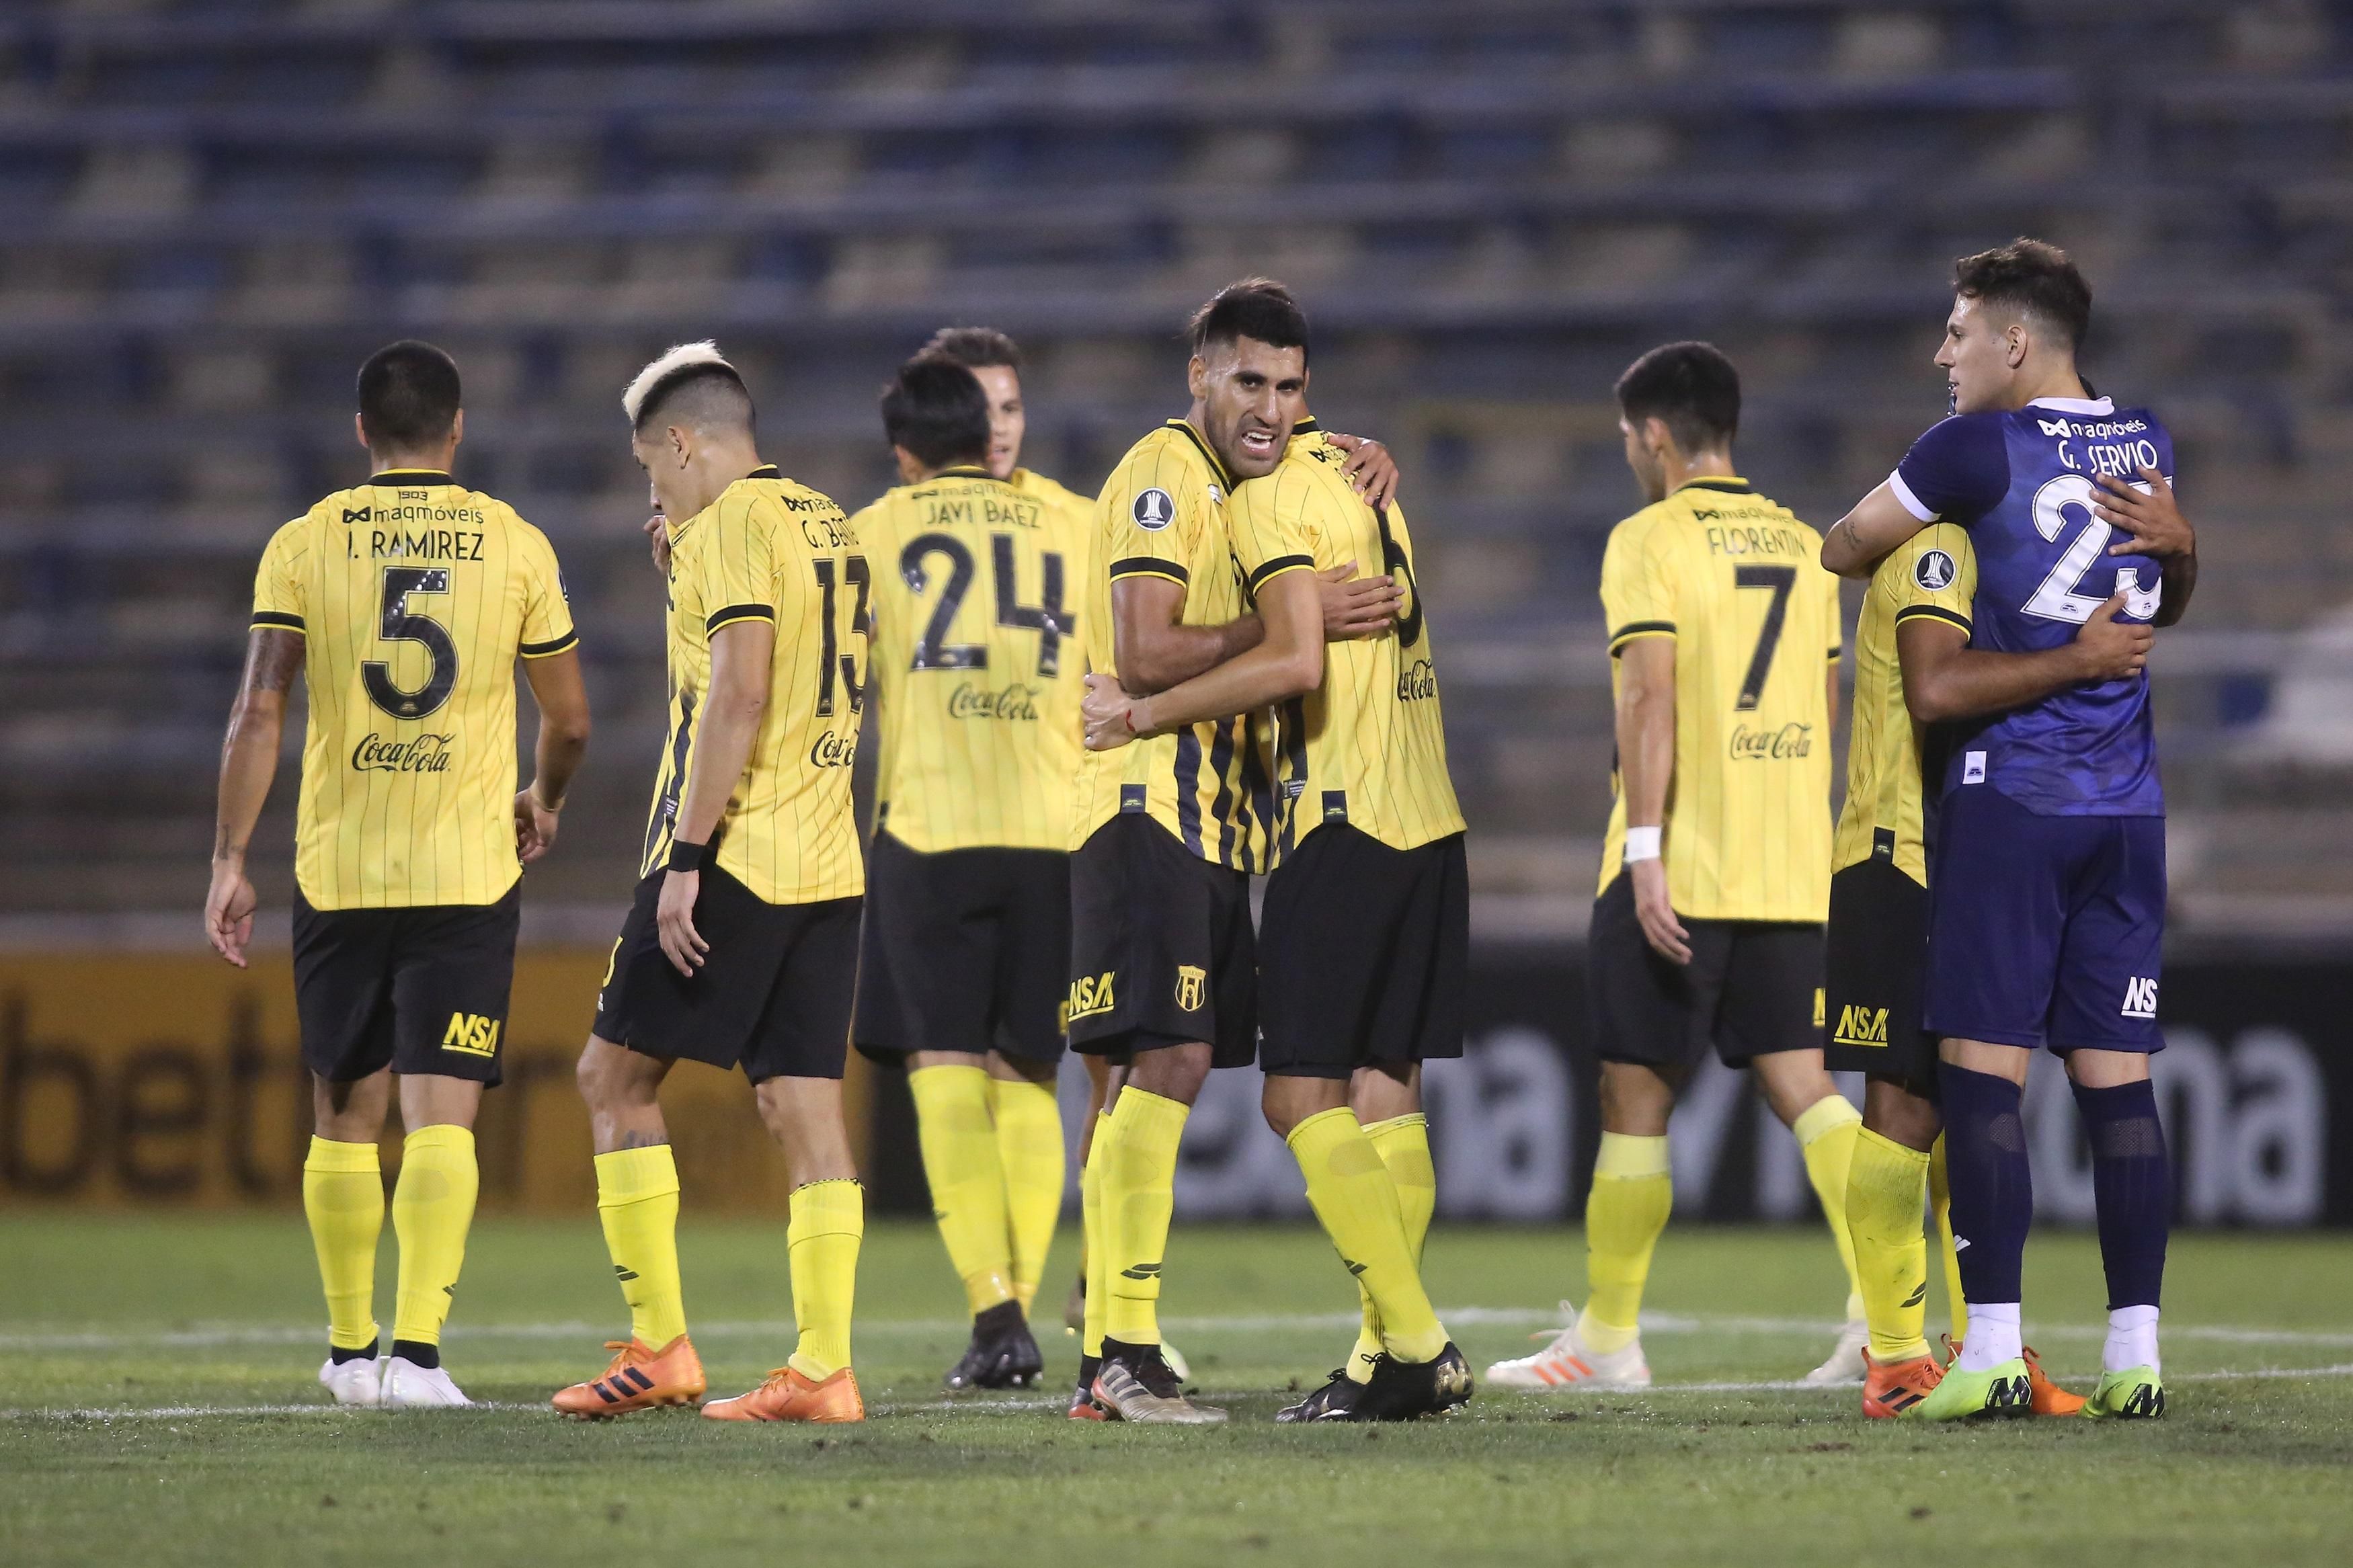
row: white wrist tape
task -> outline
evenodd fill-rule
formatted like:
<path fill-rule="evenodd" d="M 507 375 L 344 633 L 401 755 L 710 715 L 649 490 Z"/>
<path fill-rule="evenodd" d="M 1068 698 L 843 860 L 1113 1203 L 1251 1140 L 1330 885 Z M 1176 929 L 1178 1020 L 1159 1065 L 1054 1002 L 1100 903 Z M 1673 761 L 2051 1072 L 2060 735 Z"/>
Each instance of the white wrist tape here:
<path fill-rule="evenodd" d="M 1626 831 L 1622 859 L 1629 865 L 1640 861 L 1661 858 L 1662 827 L 1656 826 L 1630 826 Z"/>

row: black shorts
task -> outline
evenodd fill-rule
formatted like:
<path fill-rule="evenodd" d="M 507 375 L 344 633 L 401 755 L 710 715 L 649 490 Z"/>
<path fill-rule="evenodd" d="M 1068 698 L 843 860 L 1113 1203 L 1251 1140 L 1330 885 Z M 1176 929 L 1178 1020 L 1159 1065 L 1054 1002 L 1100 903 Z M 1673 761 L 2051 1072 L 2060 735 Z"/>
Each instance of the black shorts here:
<path fill-rule="evenodd" d="M 310 1070 L 331 1082 L 351 1082 L 388 1068 L 401 1074 L 433 1074 L 498 1085 L 520 918 L 521 882 L 492 905 L 317 910 L 297 890 L 292 917 L 292 950 L 302 1058 Z"/>
<path fill-rule="evenodd" d="M 1262 1028 L 1260 1065 L 1269 1074 L 1345 1079 L 1361 1067 L 1406 1064 L 1462 1055 L 1469 937 L 1465 839 L 1461 833 L 1407 850 L 1397 850 L 1356 827 L 1335 823 L 1313 828 L 1269 878 L 1261 916 L 1260 1005 Z"/>
<path fill-rule="evenodd" d="M 870 856 L 853 1040 L 863 1054 L 881 1060 L 924 1050 L 983 1054 L 992 1049 L 1048 1065 L 1059 1060 L 1063 1049 L 1060 1011 L 1068 992 L 1071 947 L 1070 856 L 1050 850 L 981 847 L 928 853 L 914 851 L 886 832 L 877 832 Z"/>
<path fill-rule="evenodd" d="M 712 865 L 704 869 L 693 914 L 695 929 L 710 948 L 691 979 L 680 973 L 660 948 L 656 917 L 666 869 L 641 879 L 600 990 L 594 1032 L 600 1038 L 655 1058 L 692 1059 L 724 1068 L 740 1066 L 754 1084 L 776 1076 L 839 1079 L 845 1065 L 855 984 L 860 900 L 855 897 L 800 904 L 768 904 L 727 873 Z"/>
<path fill-rule="evenodd" d="M 1622 872 L 1596 900 L 1588 942 L 1589 984 L 1597 1054 L 1601 1060 L 1647 1065 L 1670 1072 L 1692 1068 L 1713 1046 L 1725 1065 L 1740 1068 L 1756 1057 L 1788 1050 L 1817 1048 L 1822 1044 L 1823 927 L 1815 923 L 1683 919 L 1694 957 L 1688 965 L 1677 966 L 1651 949 L 1637 921 L 1630 877 Z"/>
<path fill-rule="evenodd" d="M 1072 946 L 1068 1022 L 1071 1047 L 1089 1054 L 1115 1055 L 1192 1042 L 1208 1042 L 1217 1068 L 1249 1066 L 1254 1058 L 1257 1030 L 1256 958 L 1246 873 L 1212 865 L 1189 852 L 1175 836 L 1143 813 L 1124 812 L 1098 827 L 1071 858 Z"/>
<path fill-rule="evenodd" d="M 1921 1027 L 1926 947 L 1927 890 L 1891 863 L 1875 857 L 1836 871 L 1831 880 L 1827 955 L 1825 1066 L 1834 1071 L 1858 1071 L 1897 1081 L 1916 1096 L 1936 1100 L 1936 1041 Z"/>

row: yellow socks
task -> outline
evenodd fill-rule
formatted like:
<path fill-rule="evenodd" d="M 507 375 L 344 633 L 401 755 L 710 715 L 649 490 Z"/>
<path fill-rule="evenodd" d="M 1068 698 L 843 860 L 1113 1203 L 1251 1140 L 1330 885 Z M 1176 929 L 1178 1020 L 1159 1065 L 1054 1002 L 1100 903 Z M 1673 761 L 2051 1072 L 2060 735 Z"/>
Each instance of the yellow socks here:
<path fill-rule="evenodd" d="M 965 1285 L 970 1311 L 976 1315 L 1015 1298 L 1005 1175 L 999 1165 L 998 1143 L 990 1112 L 988 1077 L 980 1066 L 936 1066 L 911 1070 L 907 1080 L 917 1110 L 919 1142 L 935 1216 L 953 1266 Z"/>
<path fill-rule="evenodd" d="M 406 1135 L 403 1162 L 392 1200 L 393 1219 L 399 1246 L 395 1342 L 438 1345 L 461 1267 L 480 1184 L 472 1130 L 452 1124 L 435 1124 L 416 1129 Z"/>
<path fill-rule="evenodd" d="M 330 1315 L 330 1342 L 337 1350 L 375 1349 L 380 1341 L 372 1308 L 374 1276 L 385 1205 L 377 1144 L 334 1142 L 313 1136 L 303 1169 L 303 1199 Z"/>
<path fill-rule="evenodd" d="M 1816 1102 L 1798 1118 L 1791 1128 L 1800 1145 L 1809 1177 L 1826 1216 L 1848 1279 L 1847 1321 L 1853 1321 L 1865 1314 L 1853 1244 L 1849 1232 L 1846 1207 L 1849 1171 L 1861 1123 L 1861 1114 L 1841 1095 L 1832 1094 Z"/>
<path fill-rule="evenodd" d="M 1423 1289 L 1413 1247 L 1409 1243 L 1398 1190 L 1381 1157 L 1349 1108 L 1341 1106 L 1309 1117 L 1295 1125 L 1286 1141 L 1304 1175 L 1309 1203 L 1346 1265 L 1374 1305 L 1384 1348 L 1399 1361 L 1419 1363 L 1437 1358 L 1447 1339 Z"/>
<path fill-rule="evenodd" d="M 1929 1163 L 1929 1189 L 1941 1245 L 1941 1255 L 1946 1279 L 1951 1336 L 1956 1342 L 1966 1342 L 1968 1311 L 1960 1275 L 1951 1216 L 1945 1139 L 1941 1133 L 1933 1144 Z"/>
<path fill-rule="evenodd" d="M 1917 1358 L 1929 1353 L 1924 1332 L 1926 1289 L 1926 1247 L 1921 1219 L 1930 1158 L 1864 1127 L 1854 1142 L 1847 1186 L 1847 1216 L 1870 1333 L 1870 1352 L 1873 1361 L 1883 1364 Z"/>
<path fill-rule="evenodd" d="M 1154 1345 L 1161 1342 L 1155 1311 L 1166 1239 L 1173 1206 L 1173 1184 L 1180 1138 L 1190 1108 L 1129 1084 L 1121 1089 L 1114 1109 L 1094 1144 L 1094 1158 L 1104 1162 L 1103 1212 L 1104 1237 L 1105 1337 L 1129 1344 Z"/>
<path fill-rule="evenodd" d="M 1592 1351 L 1605 1354 L 1624 1348 L 1637 1338 L 1640 1307 L 1653 1251 L 1672 1207 L 1668 1138 L 1603 1132 L 1585 1220 L 1588 1256 L 1588 1299 L 1577 1324 L 1579 1339 Z"/>
<path fill-rule="evenodd" d="M 792 1192 L 787 1236 L 794 1311 L 799 1338 L 788 1365 L 815 1383 L 850 1364 L 850 1337 L 857 1262 L 863 1228 L 862 1186 L 853 1179 L 836 1179 L 806 1184 Z"/>
<path fill-rule="evenodd" d="M 1409 1251 L 1419 1267 L 1435 1202 L 1435 1174 L 1427 1133 L 1427 1117 L 1418 1111 L 1367 1125 L 1363 1129 L 1381 1158 L 1397 1192 Z M 1381 1352 L 1380 1323 L 1371 1295 L 1358 1279 L 1362 1316 L 1359 1335 L 1345 1370 L 1350 1378 L 1360 1383 L 1369 1381 L 1374 1358 Z"/>
<path fill-rule="evenodd" d="M 1104 1214 L 1104 1173 L 1107 1168 L 1110 1114 L 1098 1113 L 1087 1159 L 1082 1173 L 1082 1190 L 1085 1286 L 1082 1355 L 1101 1356 L 1110 1298 L 1107 1261 L 1111 1251 Z"/>
<path fill-rule="evenodd" d="M 630 1309 L 632 1336 L 657 1352 L 686 1331 L 675 1238 L 679 1203 L 679 1184 L 671 1150 L 667 1143 L 611 1152 L 595 1156 L 600 1219 L 617 1278 Z"/>
<path fill-rule="evenodd" d="M 991 1078 L 987 1086 L 998 1161 L 1003 1178 L 1014 1293 L 1026 1317 L 1037 1294 L 1061 1208 L 1066 1171 L 1061 1116 L 1053 1084 Z"/>

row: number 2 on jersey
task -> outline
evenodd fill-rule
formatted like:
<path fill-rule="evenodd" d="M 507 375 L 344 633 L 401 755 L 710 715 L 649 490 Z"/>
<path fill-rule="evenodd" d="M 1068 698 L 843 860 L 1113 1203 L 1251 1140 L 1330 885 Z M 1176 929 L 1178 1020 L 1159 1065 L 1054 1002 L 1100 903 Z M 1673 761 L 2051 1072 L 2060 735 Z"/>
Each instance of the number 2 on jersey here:
<path fill-rule="evenodd" d="M 1794 566 L 1745 564 L 1735 567 L 1735 583 L 1737 589 L 1769 589 L 1772 595 L 1736 703 L 1736 711 L 1756 710 L 1786 623 L 1788 605 L 1798 574 Z"/>
<path fill-rule="evenodd" d="M 2083 625 L 2105 602 L 2105 597 L 2078 591 L 2095 565 L 2103 559 L 2113 531 L 2093 510 L 2099 494 L 2090 479 L 2079 474 L 2065 474 L 2049 480 L 2037 490 L 2031 511 L 2036 530 L 2046 542 L 2055 542 L 2071 521 L 2070 510 L 2082 515 L 2083 527 L 2022 606 L 2025 614 L 2046 619 Z M 2116 591 L 2126 594 L 2126 615 L 2144 621 L 2153 617 L 2160 604 L 2161 585 L 2145 591 L 2139 587 L 2137 567 L 2118 568 Z M 2148 494 L 2151 486 L 2137 479 L 2131 488 Z"/>

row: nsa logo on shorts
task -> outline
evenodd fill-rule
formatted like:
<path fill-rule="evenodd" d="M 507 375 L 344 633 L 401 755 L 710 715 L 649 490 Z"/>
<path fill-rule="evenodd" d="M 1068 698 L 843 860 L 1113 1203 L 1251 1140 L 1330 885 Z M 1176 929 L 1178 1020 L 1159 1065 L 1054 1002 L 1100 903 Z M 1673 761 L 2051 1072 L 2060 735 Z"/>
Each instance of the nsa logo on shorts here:
<path fill-rule="evenodd" d="M 1932 592 L 1942 590 L 1950 585 L 1957 576 L 1957 565 L 1952 556 L 1941 549 L 1930 549 L 1916 558 L 1914 569 L 1915 584 L 1922 589 Z"/>
<path fill-rule="evenodd" d="M 1166 528 L 1173 520 L 1173 501 L 1168 492 L 1156 487 L 1148 489 L 1136 495 L 1132 507 L 1132 516 L 1136 526 L 1148 531 L 1157 531 Z"/>
<path fill-rule="evenodd" d="M 487 1058 L 495 1057 L 502 1019 L 458 1012 L 451 1016 L 440 1049 Z"/>
<path fill-rule="evenodd" d="M 2141 1019 L 2156 1018 L 2158 981 L 2154 977 L 2136 977 L 2128 979 L 2121 1016 Z"/>
<path fill-rule="evenodd" d="M 1196 966 L 1181 965 L 1177 967 L 1175 998 L 1179 1008 L 1187 1012 L 1198 1010 L 1205 999 L 1206 970 Z"/>

